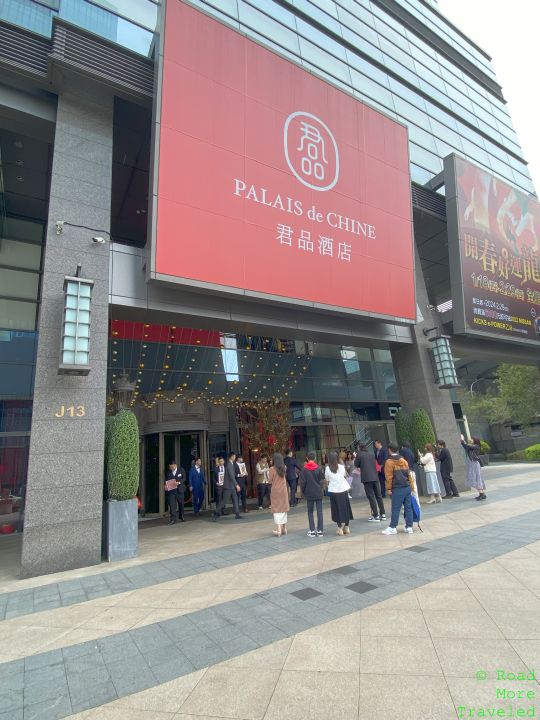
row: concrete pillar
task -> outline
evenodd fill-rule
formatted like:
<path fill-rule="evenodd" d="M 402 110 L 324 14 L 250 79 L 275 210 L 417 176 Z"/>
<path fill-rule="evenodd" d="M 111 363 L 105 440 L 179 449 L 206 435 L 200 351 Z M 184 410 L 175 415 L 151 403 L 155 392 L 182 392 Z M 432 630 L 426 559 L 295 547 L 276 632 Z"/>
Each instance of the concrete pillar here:
<path fill-rule="evenodd" d="M 428 414 L 435 430 L 436 437 L 445 441 L 452 455 L 454 466 L 454 479 L 459 490 L 465 489 L 465 461 L 449 391 L 439 389 L 435 381 L 430 356 L 430 342 L 423 333 L 423 329 L 438 327 L 440 323 L 437 313 L 429 309 L 429 301 L 419 256 L 416 249 L 416 285 L 417 303 L 424 318 L 424 320 L 413 327 L 415 344 L 398 348 L 392 350 L 392 358 L 398 386 L 401 406 L 408 414 L 422 407 Z M 436 333 L 430 333 L 431 337 Z"/>
<path fill-rule="evenodd" d="M 27 577 L 99 563 L 101 558 L 101 544 L 103 481 L 103 446 L 107 371 L 109 246 L 92 243 L 91 236 L 108 234 L 110 223 L 113 120 L 113 98 L 95 96 L 87 89 L 64 92 L 59 98 L 52 170 L 49 212 L 43 274 L 31 441 L 30 445 L 21 574 Z M 90 371 L 88 377 L 58 375 L 64 275 L 74 275 L 78 262 L 82 265 L 81 276 L 95 280 L 91 310 Z M 83 408 L 73 417 L 67 412 L 60 418 L 61 406 Z M 60 220 L 66 221 L 62 233 L 57 235 L 55 223 Z M 68 223 L 93 228 L 72 227 Z"/>

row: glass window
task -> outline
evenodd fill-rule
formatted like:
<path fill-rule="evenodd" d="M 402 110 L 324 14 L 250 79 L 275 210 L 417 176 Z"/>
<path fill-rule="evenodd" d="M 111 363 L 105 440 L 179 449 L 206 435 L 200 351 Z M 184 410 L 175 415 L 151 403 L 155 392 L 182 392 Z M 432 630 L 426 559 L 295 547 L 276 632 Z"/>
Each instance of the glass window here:
<path fill-rule="evenodd" d="M 312 43 L 300 38 L 300 45 L 302 58 L 321 70 L 351 86 L 351 81 L 349 68 L 345 63 L 338 60 Z"/>
<path fill-rule="evenodd" d="M 30 272 L 8 269 L 0 267 L 0 292 L 2 296 L 14 298 L 37 300 L 38 296 L 39 282 L 39 274 L 34 272 Z"/>
<path fill-rule="evenodd" d="M 240 3 L 239 8 L 239 15 L 241 23 L 255 30 L 259 33 L 270 38 L 279 45 L 281 45 L 292 51 L 299 52 L 299 42 L 296 33 L 292 30 L 285 27 L 280 23 L 272 19 L 265 14 L 244 3 Z"/>
<path fill-rule="evenodd" d="M 377 362 L 392 363 L 392 359 L 390 350 L 386 349 L 374 349 L 373 352 L 374 360 Z"/>
<path fill-rule="evenodd" d="M 338 12 L 342 25 L 342 33 L 344 38 L 357 44 L 358 38 L 362 38 L 370 43 L 377 48 L 379 44 L 379 35 L 375 31 L 359 18 L 352 14 L 338 7 Z"/>
<path fill-rule="evenodd" d="M 37 304 L 35 303 L 0 298 L 0 329 L 25 330 L 31 331 L 35 330 L 36 324 Z"/>
<path fill-rule="evenodd" d="M 351 68 L 352 83 L 353 87 L 357 89 L 362 97 L 366 98 L 368 102 L 376 101 L 386 108 L 392 110 L 394 109 L 393 97 L 389 90 L 382 87 L 376 82 L 362 74 Z"/>
<path fill-rule="evenodd" d="M 3 238 L 0 241 L 0 266 L 6 266 L 39 271 L 41 262 L 41 246 Z M 1 288 L 0 284 L 0 292 L 2 292 Z"/>
<path fill-rule="evenodd" d="M 37 243 L 43 243 L 43 224 L 33 221 L 8 216 L 4 218 L 4 237 L 11 239 Z"/>
<path fill-rule="evenodd" d="M 30 0 L 10 0 L 0 2 L 0 19 L 16 25 L 21 26 L 33 32 L 50 37 L 52 33 L 52 19 L 54 14 L 52 10 L 42 5 L 38 5 Z"/>
<path fill-rule="evenodd" d="M 346 60 L 346 53 L 345 49 L 342 45 L 302 20 L 297 19 L 297 23 L 298 33 L 303 37 L 311 41 L 319 47 L 323 48 L 337 58 L 344 61 Z"/>
<path fill-rule="evenodd" d="M 144 27 L 152 31 L 156 30 L 159 5 L 149 0 L 137 0 L 135 3 L 134 0 L 91 0 L 94 4 L 99 5 L 112 12 L 131 20 Z"/>

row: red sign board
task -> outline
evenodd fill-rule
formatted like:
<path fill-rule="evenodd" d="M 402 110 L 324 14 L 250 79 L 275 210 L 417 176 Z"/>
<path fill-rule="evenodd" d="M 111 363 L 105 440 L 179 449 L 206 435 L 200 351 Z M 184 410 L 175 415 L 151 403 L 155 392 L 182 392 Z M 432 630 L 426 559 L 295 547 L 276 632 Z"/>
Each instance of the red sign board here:
<path fill-rule="evenodd" d="M 179 0 L 167 0 L 162 65 L 161 112 L 155 131 L 158 151 L 155 232 L 151 277 L 234 292 L 413 320 L 416 316 L 407 129 L 310 73 Z"/>

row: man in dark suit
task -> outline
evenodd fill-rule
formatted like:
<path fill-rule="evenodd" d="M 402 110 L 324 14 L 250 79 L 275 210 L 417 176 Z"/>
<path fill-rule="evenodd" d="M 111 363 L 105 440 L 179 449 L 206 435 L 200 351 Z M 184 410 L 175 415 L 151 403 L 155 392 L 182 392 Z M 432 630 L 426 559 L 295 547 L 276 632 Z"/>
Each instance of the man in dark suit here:
<path fill-rule="evenodd" d="M 453 460 L 450 452 L 446 447 L 446 443 L 442 440 L 437 440 L 437 446 L 438 450 L 437 454 L 437 458 L 440 462 L 440 470 L 446 493 L 443 499 L 449 499 L 460 496 L 452 476 L 453 468 Z"/>
<path fill-rule="evenodd" d="M 239 455 L 234 463 L 235 473 L 235 480 L 240 489 L 238 493 L 239 504 L 241 503 L 244 514 L 248 512 L 247 503 L 247 485 L 248 477 L 246 465 L 241 455 Z"/>
<path fill-rule="evenodd" d="M 375 458 L 377 469 L 380 485 L 381 494 L 383 498 L 386 497 L 386 481 L 384 471 L 385 463 L 388 457 L 388 453 L 380 440 L 374 440 Z"/>
<path fill-rule="evenodd" d="M 287 449 L 285 454 L 284 461 L 286 468 L 286 479 L 290 489 L 290 505 L 291 507 L 295 506 L 298 502 L 296 495 L 298 479 L 302 469 L 298 465 L 291 449 Z"/>
<path fill-rule="evenodd" d="M 373 454 L 369 452 L 366 444 L 359 444 L 358 451 L 355 460 L 355 466 L 360 469 L 360 478 L 365 490 L 371 509 L 371 515 L 368 521 L 377 522 L 386 519 L 385 509 L 381 493 L 379 474 L 377 470 L 376 459 Z"/>
<path fill-rule="evenodd" d="M 184 523 L 184 492 L 185 488 L 186 474 L 183 468 L 179 468 L 174 460 L 172 460 L 166 473 L 165 484 L 165 490 L 170 512 L 170 519 L 169 524 L 175 524 L 179 520 Z"/>
<path fill-rule="evenodd" d="M 236 455 L 234 452 L 229 454 L 227 462 L 225 466 L 225 472 L 222 499 L 212 519 L 215 521 L 219 519 L 229 499 L 232 502 L 236 519 L 242 519 L 239 510 L 238 493 L 241 487 L 237 484 L 236 480 L 235 465 Z"/>

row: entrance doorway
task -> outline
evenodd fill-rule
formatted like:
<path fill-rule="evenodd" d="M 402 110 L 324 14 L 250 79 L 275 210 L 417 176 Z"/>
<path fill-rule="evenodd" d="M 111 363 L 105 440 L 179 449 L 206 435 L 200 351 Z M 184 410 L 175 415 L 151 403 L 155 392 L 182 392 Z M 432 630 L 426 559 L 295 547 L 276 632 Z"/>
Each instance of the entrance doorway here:
<path fill-rule="evenodd" d="M 202 433 L 196 432 L 178 432 L 176 433 L 164 433 L 163 437 L 164 459 L 164 465 L 167 470 L 170 463 L 175 461 L 179 467 L 183 468 L 186 474 L 186 484 L 184 493 L 185 505 L 190 505 L 192 500 L 191 495 L 187 481 L 192 464 L 196 458 L 201 457 Z M 206 464 L 203 457 L 203 466 L 207 465 Z"/>

